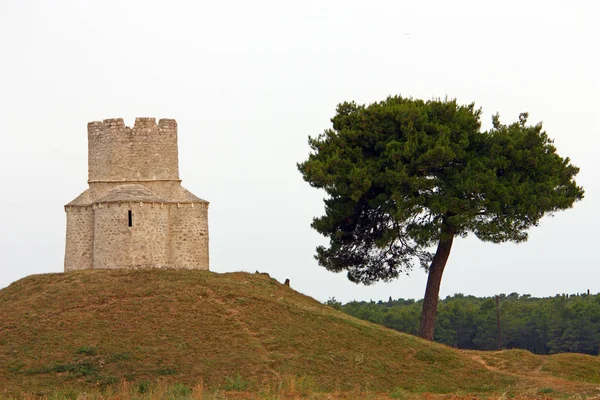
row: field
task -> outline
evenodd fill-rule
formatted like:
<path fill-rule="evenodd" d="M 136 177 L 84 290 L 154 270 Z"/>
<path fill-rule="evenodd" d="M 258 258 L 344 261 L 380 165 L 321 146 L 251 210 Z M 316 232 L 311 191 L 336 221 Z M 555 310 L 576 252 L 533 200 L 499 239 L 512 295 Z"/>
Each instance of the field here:
<path fill-rule="evenodd" d="M 235 273 L 221 274 L 203 271 L 141 270 L 116 270 L 37 275 L 25 278 L 0 291 L 0 398 L 124 399 L 129 398 L 282 399 L 303 398 L 326 399 L 417 399 L 600 398 L 600 358 L 575 354 L 537 356 L 524 351 L 468 352 L 429 342 L 348 316 L 297 292 L 262 274 Z"/>

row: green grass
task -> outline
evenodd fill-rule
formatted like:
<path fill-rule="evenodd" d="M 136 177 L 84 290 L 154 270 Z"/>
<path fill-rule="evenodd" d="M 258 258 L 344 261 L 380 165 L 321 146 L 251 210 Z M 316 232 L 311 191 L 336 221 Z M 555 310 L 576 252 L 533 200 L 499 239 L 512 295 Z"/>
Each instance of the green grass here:
<path fill-rule="evenodd" d="M 246 393 L 262 394 L 268 398 L 278 398 L 282 392 L 305 397 L 319 393 L 358 393 L 363 399 L 377 393 L 388 398 L 419 398 L 424 392 L 443 396 L 451 393 L 475 394 L 488 397 L 522 389 L 533 393 L 555 387 L 545 382 L 538 385 L 513 371 L 544 374 L 560 379 L 594 383 L 594 376 L 600 376 L 600 364 L 585 358 L 561 359 L 557 365 L 545 362 L 540 372 L 541 360 L 527 352 L 495 356 L 477 352 L 463 352 L 350 317 L 280 284 L 266 275 L 242 273 L 217 274 L 205 271 L 143 270 L 102 270 L 40 275 L 25 278 L 0 291 L 0 393 L 6 396 L 27 393 L 50 396 L 62 389 L 86 392 L 97 390 L 107 393 L 127 383 L 129 392 L 146 396 L 159 382 L 164 388 L 175 387 L 173 397 L 192 396 L 186 392 L 199 385 L 213 397 L 240 398 Z M 567 363 L 576 372 L 562 376 L 561 363 Z M 581 385 L 577 390 L 589 390 Z"/>
<path fill-rule="evenodd" d="M 479 355 L 484 360 L 486 364 L 500 371 L 515 374 L 531 373 L 539 375 L 550 376 L 576 382 L 600 383 L 600 357 L 574 353 L 566 353 L 542 356 L 535 355 L 525 350 L 507 350 L 503 351 L 481 352 L 472 351 L 468 353 Z"/>
<path fill-rule="evenodd" d="M 600 384 L 600 357 L 594 356 L 571 353 L 565 353 L 548 356 L 546 361 L 542 367 L 542 371 L 558 377 L 573 381 L 580 381 Z"/>
<path fill-rule="evenodd" d="M 231 391 L 243 391 L 247 389 L 248 387 L 248 382 L 247 382 L 238 374 L 237 374 L 233 377 L 226 377 L 226 383 L 224 386 L 224 390 Z"/>

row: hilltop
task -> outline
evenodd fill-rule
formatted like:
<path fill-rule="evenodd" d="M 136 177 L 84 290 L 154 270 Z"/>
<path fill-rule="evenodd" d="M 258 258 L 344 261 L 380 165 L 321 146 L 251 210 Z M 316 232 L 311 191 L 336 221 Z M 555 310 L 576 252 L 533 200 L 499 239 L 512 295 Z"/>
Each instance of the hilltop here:
<path fill-rule="evenodd" d="M 0 292 L 0 393 L 50 393 L 58 387 L 76 387 L 82 390 L 115 386 L 124 381 L 136 383 L 160 381 L 190 385 L 200 381 L 208 388 L 231 387 L 231 382 L 239 382 L 238 389 L 253 391 L 289 376 L 308 382 L 317 391 L 344 391 L 368 388 L 378 393 L 388 393 L 400 390 L 407 393 L 505 393 L 511 391 L 536 391 L 547 386 L 553 391 L 592 393 L 600 381 L 600 362 L 598 357 L 578 355 L 543 357 L 516 351 L 490 353 L 461 351 L 354 318 L 297 292 L 262 274 L 235 273 L 221 274 L 205 271 L 147 270 L 90 270 L 67 273 L 36 275 L 19 280 Z"/>

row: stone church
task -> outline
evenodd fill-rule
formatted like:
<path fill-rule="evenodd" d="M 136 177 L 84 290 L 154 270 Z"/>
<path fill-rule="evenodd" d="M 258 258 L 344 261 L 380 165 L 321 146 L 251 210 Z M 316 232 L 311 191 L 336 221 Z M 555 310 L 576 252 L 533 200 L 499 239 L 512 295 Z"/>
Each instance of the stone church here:
<path fill-rule="evenodd" d="M 136 118 L 133 128 L 125 126 L 121 118 L 88 123 L 88 189 L 65 206 L 67 220 L 66 235 L 65 271 L 88 269 L 129 268 L 152 268 L 209 269 L 208 202 L 197 197 L 180 185 L 178 160 L 177 123 L 171 119 L 160 119 L 157 125 L 155 118 Z"/>

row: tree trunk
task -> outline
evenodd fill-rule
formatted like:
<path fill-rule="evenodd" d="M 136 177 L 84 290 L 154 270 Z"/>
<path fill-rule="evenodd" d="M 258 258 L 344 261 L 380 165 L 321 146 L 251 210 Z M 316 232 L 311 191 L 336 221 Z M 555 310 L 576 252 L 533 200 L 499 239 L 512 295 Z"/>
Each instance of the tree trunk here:
<path fill-rule="evenodd" d="M 439 290 L 444 269 L 449 256 L 453 241 L 454 235 L 454 230 L 444 224 L 436 252 L 430 266 L 421 316 L 420 325 L 420 330 L 419 334 L 422 338 L 433 341 L 439 295 Z"/>

